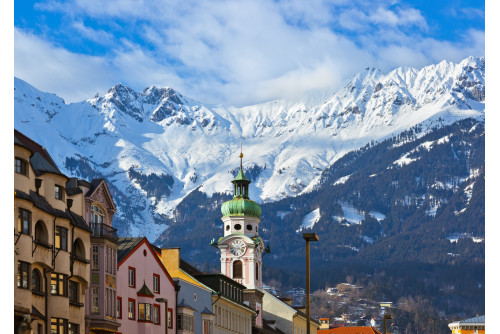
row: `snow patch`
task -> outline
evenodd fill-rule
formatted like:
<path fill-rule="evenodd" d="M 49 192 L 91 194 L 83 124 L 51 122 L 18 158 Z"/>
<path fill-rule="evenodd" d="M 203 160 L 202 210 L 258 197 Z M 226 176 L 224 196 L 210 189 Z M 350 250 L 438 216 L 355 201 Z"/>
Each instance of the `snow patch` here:
<path fill-rule="evenodd" d="M 343 184 L 349 179 L 352 174 L 349 175 L 345 176 L 344 176 L 335 181 L 333 185 Z"/>
<path fill-rule="evenodd" d="M 305 229 L 312 229 L 316 223 L 320 220 L 321 217 L 319 208 L 316 209 L 305 216 L 301 225 L 296 231 L 296 233 L 298 233 Z"/>

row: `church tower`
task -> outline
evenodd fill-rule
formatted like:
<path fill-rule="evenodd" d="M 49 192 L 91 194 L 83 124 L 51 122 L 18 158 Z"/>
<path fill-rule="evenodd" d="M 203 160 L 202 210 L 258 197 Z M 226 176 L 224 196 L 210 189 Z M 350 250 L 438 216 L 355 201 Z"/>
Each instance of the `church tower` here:
<path fill-rule="evenodd" d="M 258 234 L 259 228 L 261 209 L 259 205 L 250 199 L 249 194 L 249 184 L 252 182 L 245 177 L 242 166 L 243 153 L 240 153 L 240 167 L 238 175 L 232 180 L 234 195 L 232 199 L 223 203 L 221 208 L 224 234 L 216 243 L 215 241 L 211 244 L 219 248 L 221 256 L 221 273 L 243 285 L 247 288 L 244 292 L 244 302 L 254 310 L 259 310 L 260 314 L 254 320 L 254 325 L 258 327 L 262 327 L 262 299 L 263 295 L 262 288 L 262 256 L 264 249 L 264 243 L 262 239 Z"/>

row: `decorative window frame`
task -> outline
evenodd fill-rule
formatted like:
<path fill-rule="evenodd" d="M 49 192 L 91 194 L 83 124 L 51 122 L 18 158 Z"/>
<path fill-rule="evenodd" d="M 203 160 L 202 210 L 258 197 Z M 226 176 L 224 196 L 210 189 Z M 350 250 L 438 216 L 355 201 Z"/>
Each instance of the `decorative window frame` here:
<path fill-rule="evenodd" d="M 153 292 L 159 294 L 161 290 L 160 279 L 160 275 L 158 274 L 153 274 Z M 156 287 L 155 285 L 155 281 L 157 282 Z"/>
<path fill-rule="evenodd" d="M 128 269 L 128 287 L 135 288 L 136 286 L 136 268 L 134 267 L 129 266 Z M 132 283 L 131 281 L 131 277 L 133 281 Z M 131 274 L 131 273 L 133 273 L 132 277 Z"/>

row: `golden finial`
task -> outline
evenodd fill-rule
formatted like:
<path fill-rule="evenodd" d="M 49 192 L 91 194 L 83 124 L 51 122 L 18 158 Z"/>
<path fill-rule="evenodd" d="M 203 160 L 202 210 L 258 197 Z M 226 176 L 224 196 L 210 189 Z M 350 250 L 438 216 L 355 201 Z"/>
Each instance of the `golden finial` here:
<path fill-rule="evenodd" d="M 242 149 L 242 142 L 240 142 L 240 152 L 239 156 L 240 160 L 240 167 L 242 170 L 242 159 L 244 155 L 243 156 Z"/>

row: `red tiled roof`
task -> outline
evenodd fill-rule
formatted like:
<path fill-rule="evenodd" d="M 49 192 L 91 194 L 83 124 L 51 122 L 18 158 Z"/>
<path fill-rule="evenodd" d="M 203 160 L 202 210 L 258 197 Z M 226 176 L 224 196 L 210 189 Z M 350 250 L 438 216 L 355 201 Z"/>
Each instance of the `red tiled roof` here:
<path fill-rule="evenodd" d="M 352 327 L 341 327 L 329 329 L 317 330 L 317 334 L 380 334 L 382 333 L 372 327 L 366 326 L 354 326 Z"/>

